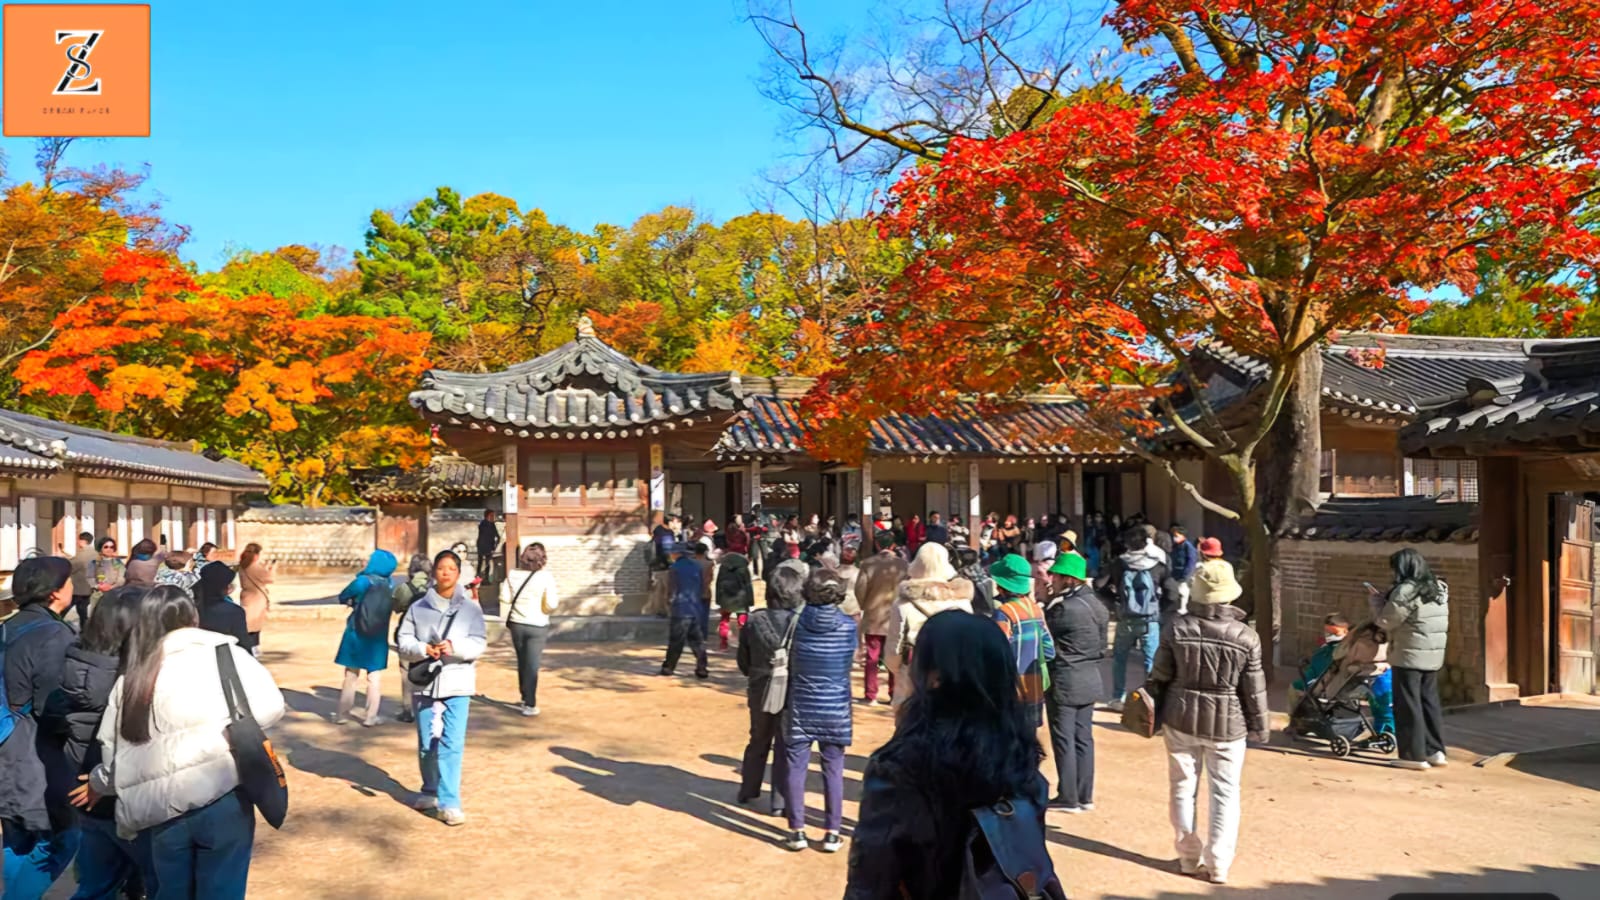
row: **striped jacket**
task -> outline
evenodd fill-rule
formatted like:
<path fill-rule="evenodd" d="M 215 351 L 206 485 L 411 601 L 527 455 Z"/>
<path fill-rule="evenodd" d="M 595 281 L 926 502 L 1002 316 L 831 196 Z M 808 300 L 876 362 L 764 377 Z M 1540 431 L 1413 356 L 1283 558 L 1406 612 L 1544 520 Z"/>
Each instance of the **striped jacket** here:
<path fill-rule="evenodd" d="M 1017 666 L 1019 695 L 1030 723 L 1036 728 L 1043 724 L 1043 705 L 1046 691 L 1045 672 L 1046 663 L 1055 657 L 1055 647 L 1041 608 L 1030 596 L 1004 596 L 993 617 L 1010 642 Z"/>

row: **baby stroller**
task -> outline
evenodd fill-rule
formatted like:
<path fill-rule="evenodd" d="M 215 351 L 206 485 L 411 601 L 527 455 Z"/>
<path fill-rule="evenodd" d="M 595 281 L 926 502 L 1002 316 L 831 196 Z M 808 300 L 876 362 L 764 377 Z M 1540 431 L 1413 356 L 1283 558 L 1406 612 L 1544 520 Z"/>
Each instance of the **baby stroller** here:
<path fill-rule="evenodd" d="M 1325 740 L 1335 757 L 1346 757 L 1354 750 L 1367 750 L 1385 754 L 1394 752 L 1397 747 L 1394 735 L 1376 730 L 1366 703 L 1374 681 L 1388 668 L 1385 661 L 1387 636 L 1373 623 L 1367 623 L 1354 630 L 1334 651 L 1333 663 L 1315 679 L 1311 679 L 1309 667 L 1302 671 L 1302 679 L 1308 687 L 1291 713 L 1290 728 L 1297 737 Z"/>

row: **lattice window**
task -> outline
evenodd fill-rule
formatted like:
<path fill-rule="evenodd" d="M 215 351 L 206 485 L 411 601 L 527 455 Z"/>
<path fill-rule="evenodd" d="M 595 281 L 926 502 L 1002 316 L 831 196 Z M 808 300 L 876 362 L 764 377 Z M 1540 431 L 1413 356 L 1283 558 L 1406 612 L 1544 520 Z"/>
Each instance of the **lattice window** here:
<path fill-rule="evenodd" d="M 1408 461 L 1411 471 L 1411 494 L 1438 498 L 1443 501 L 1478 502 L 1478 466 L 1476 460 L 1456 460 L 1412 459 Z"/>

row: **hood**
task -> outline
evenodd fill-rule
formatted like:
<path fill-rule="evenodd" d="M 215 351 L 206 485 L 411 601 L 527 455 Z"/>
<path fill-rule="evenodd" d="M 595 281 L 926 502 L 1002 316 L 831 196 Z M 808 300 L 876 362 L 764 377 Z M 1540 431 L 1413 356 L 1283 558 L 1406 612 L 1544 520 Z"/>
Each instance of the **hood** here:
<path fill-rule="evenodd" d="M 958 577 L 947 581 L 925 580 L 907 580 L 900 585 L 900 596 L 902 600 L 913 603 L 937 603 L 941 604 L 969 602 L 975 597 L 975 589 L 973 583 L 966 578 Z"/>
<path fill-rule="evenodd" d="M 1067 600 L 1080 597 L 1100 603 L 1100 597 L 1093 587 L 1085 583 L 1080 583 L 1074 587 L 1058 594 L 1052 595 L 1044 605 L 1047 608 L 1052 608 Z"/>
<path fill-rule="evenodd" d="M 794 614 L 794 610 L 774 609 L 757 610 L 748 618 L 748 626 L 765 641 L 766 645 L 775 647 L 780 644 Z"/>
<path fill-rule="evenodd" d="M 395 572 L 398 562 L 394 554 L 386 550 L 379 549 L 374 551 L 362 573 L 376 576 L 380 578 L 386 579 Z"/>
<path fill-rule="evenodd" d="M 224 563 L 212 561 L 201 568 L 199 574 L 200 589 L 197 598 L 201 603 L 220 601 L 226 596 L 226 591 L 236 576 L 235 571 Z"/>
<path fill-rule="evenodd" d="M 185 651 L 201 651 L 213 653 L 216 646 L 237 642 L 233 636 L 227 635 L 196 627 L 184 627 L 168 633 L 163 640 L 163 656 L 172 656 Z"/>
<path fill-rule="evenodd" d="M 1124 552 L 1119 558 L 1126 568 L 1136 571 L 1146 571 L 1166 562 L 1166 554 L 1152 543 L 1137 551 L 1132 550 Z"/>
<path fill-rule="evenodd" d="M 102 654 L 87 650 L 76 644 L 72 644 L 67 650 L 65 655 L 69 665 L 73 664 L 92 669 L 107 669 L 114 673 L 120 666 L 119 656 Z"/>
<path fill-rule="evenodd" d="M 845 618 L 837 605 L 823 605 L 807 604 L 801 614 L 799 628 L 809 632 L 822 634 L 831 632 L 838 628 L 841 622 Z"/>

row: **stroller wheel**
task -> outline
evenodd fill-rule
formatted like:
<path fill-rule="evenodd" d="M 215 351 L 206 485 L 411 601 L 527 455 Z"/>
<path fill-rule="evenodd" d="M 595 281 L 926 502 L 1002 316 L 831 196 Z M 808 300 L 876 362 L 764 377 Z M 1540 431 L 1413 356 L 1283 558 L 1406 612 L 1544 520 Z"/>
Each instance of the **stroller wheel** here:
<path fill-rule="evenodd" d="M 1397 749 L 1397 743 L 1394 735 L 1387 732 L 1383 732 L 1378 735 L 1371 745 L 1372 749 L 1378 753 L 1387 754 L 1394 753 Z"/>
<path fill-rule="evenodd" d="M 1351 752 L 1352 746 L 1350 741 L 1342 735 L 1334 734 L 1330 740 L 1330 748 L 1333 754 L 1337 757 L 1343 758 L 1348 756 Z"/>

